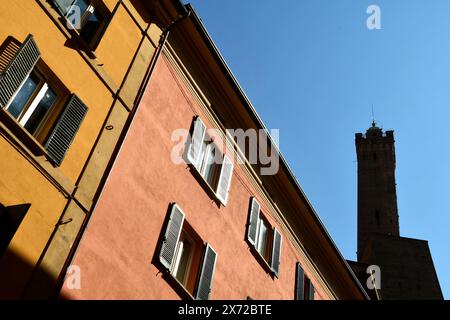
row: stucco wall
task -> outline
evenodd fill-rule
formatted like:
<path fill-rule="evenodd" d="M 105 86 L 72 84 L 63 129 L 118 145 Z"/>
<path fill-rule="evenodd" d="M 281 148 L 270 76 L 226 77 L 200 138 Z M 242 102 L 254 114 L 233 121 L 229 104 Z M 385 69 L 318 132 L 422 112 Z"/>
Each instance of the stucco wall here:
<path fill-rule="evenodd" d="M 251 252 L 245 239 L 249 200 L 250 196 L 257 196 L 240 167 L 235 166 L 227 207 L 218 206 L 194 177 L 185 164 L 177 165 L 172 162 L 170 156 L 172 149 L 176 143 L 171 141 L 171 133 L 178 128 L 189 129 L 194 116 L 202 113 L 192 96 L 173 70 L 163 55 L 159 62 L 127 138 L 77 252 L 73 264 L 79 266 L 81 271 L 81 290 L 70 290 L 66 283 L 60 293 L 64 298 L 85 299 L 179 299 L 178 295 L 161 275 L 160 271 L 151 261 L 158 248 L 158 240 L 170 202 L 175 202 L 184 210 L 187 220 L 204 241 L 210 243 L 218 255 L 215 276 L 213 280 L 211 299 L 245 299 L 248 295 L 255 299 L 294 299 L 295 277 L 295 263 L 303 260 L 284 235 L 281 255 L 280 278 L 273 279 L 260 264 Z M 282 229 L 270 215 L 263 205 L 262 210 L 272 226 Z M 312 277 L 316 290 L 316 300 L 326 296 L 324 292 Z M 311 277 L 310 271 L 306 268 L 305 273 Z"/>

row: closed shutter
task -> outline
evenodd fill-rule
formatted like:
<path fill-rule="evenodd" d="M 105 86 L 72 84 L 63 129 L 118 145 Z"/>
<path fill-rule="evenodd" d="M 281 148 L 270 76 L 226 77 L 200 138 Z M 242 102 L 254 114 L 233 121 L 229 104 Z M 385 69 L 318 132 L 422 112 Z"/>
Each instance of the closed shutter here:
<path fill-rule="evenodd" d="M 45 147 L 51 159 L 56 165 L 60 165 L 82 122 L 87 112 L 87 108 L 83 102 L 75 95 L 72 95 L 69 100 L 53 131 L 46 142 Z"/>
<path fill-rule="evenodd" d="M 225 155 L 224 154 L 223 162 L 221 167 L 221 171 L 218 183 L 217 185 L 216 194 L 218 198 L 222 203 L 223 205 L 227 205 L 228 196 L 231 183 L 232 176 L 233 170 L 233 164 L 229 157 Z"/>
<path fill-rule="evenodd" d="M 278 229 L 274 229 L 273 242 L 273 246 L 271 263 L 271 267 L 276 277 L 279 277 L 279 273 L 280 259 L 281 249 L 282 239 L 281 234 L 276 230 Z"/>
<path fill-rule="evenodd" d="M 29 35 L 20 47 L 15 55 L 5 68 L 2 74 L 0 74 L 0 107 L 6 107 L 11 98 L 12 98 L 23 82 L 33 69 L 40 57 L 40 52 L 34 40 L 32 35 Z"/>
<path fill-rule="evenodd" d="M 298 300 L 303 300 L 305 299 L 304 294 L 305 290 L 304 285 L 304 271 L 299 262 L 297 262 L 296 267 L 296 290 L 295 299 Z"/>
<path fill-rule="evenodd" d="M 189 145 L 187 151 L 187 160 L 188 164 L 193 164 L 199 171 L 201 163 L 200 161 L 201 151 L 206 131 L 206 127 L 198 116 L 194 121 L 193 130 L 190 137 Z"/>
<path fill-rule="evenodd" d="M 196 300 L 208 300 L 210 296 L 212 283 L 215 267 L 217 256 L 216 252 L 213 249 L 208 243 L 205 249 L 205 251 L 202 265 L 197 288 Z"/>
<path fill-rule="evenodd" d="M 258 224 L 260 211 L 260 205 L 256 199 L 252 198 L 251 204 L 249 212 L 248 222 L 247 229 L 247 238 L 249 242 L 253 245 L 256 245 Z"/>
<path fill-rule="evenodd" d="M 309 281 L 309 300 L 314 300 L 315 290 L 313 285 L 311 281 Z"/>
<path fill-rule="evenodd" d="M 172 208 L 170 216 L 163 240 L 161 246 L 160 254 L 159 255 L 159 259 L 163 266 L 169 270 L 170 270 L 175 254 L 176 248 L 178 243 L 182 228 L 185 216 L 181 209 L 175 203 Z"/>

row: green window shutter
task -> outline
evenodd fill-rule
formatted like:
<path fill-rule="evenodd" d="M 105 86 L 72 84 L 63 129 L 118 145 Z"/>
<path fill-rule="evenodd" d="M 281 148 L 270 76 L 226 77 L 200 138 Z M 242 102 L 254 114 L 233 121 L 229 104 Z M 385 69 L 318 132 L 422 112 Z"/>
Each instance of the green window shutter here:
<path fill-rule="evenodd" d="M 254 196 L 251 201 L 251 202 L 248 219 L 247 228 L 247 238 L 250 243 L 255 246 L 256 245 L 257 235 L 258 223 L 260 211 L 260 205 Z"/>
<path fill-rule="evenodd" d="M 166 269 L 170 270 L 172 265 L 175 254 L 176 248 L 179 240 L 183 225 L 184 221 L 185 215 L 179 206 L 173 203 L 170 216 L 165 233 L 164 238 L 162 242 L 159 256 L 159 260 Z"/>
<path fill-rule="evenodd" d="M 25 40 L 9 63 L 0 75 L 0 107 L 6 107 L 8 103 L 20 87 L 24 80 L 32 71 L 39 59 L 41 55 L 32 35 L 28 35 Z"/>
<path fill-rule="evenodd" d="M 82 122 L 87 112 L 87 108 L 83 102 L 75 95 L 72 95 L 64 109 L 55 127 L 46 142 L 45 147 L 51 159 L 56 165 L 60 165 Z"/>
<path fill-rule="evenodd" d="M 196 300 L 208 300 L 210 296 L 213 278 L 216 264 L 217 254 L 211 246 L 208 243 L 205 249 L 201 271 L 199 277 L 197 289 Z"/>

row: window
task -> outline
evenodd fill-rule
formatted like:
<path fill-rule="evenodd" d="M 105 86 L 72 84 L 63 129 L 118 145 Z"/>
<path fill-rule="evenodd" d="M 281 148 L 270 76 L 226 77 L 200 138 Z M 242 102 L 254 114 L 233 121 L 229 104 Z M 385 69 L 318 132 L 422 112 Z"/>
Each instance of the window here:
<path fill-rule="evenodd" d="M 35 67 L 32 72 L 27 75 L 23 83 L 11 100 L 5 109 L 33 136 L 37 136 L 49 113 L 55 105 L 58 99 L 61 99 L 61 92 L 56 93 L 56 89 L 50 86 L 44 79 L 43 75 Z"/>
<path fill-rule="evenodd" d="M 68 22 L 72 28 L 77 30 L 81 38 L 93 49 L 98 43 L 105 28 L 106 28 L 107 22 L 105 17 L 109 15 L 105 6 L 98 0 L 52 0 L 60 13 Z"/>
<path fill-rule="evenodd" d="M 247 239 L 251 246 L 260 258 L 264 260 L 266 266 L 268 266 L 273 274 L 277 277 L 279 277 L 280 256 L 281 252 L 282 237 L 276 228 L 271 227 L 265 217 L 261 214 L 260 205 L 255 198 L 251 198 L 251 202 L 249 212 L 249 216 L 247 226 Z"/>
<path fill-rule="evenodd" d="M 269 237 L 269 227 L 267 222 L 261 215 L 258 222 L 258 224 L 259 224 L 255 246 L 257 250 L 266 260 L 267 261 L 269 261 L 270 257 L 270 252 L 268 251 Z"/>
<path fill-rule="evenodd" d="M 160 247 L 159 256 L 159 261 L 172 278 L 192 297 L 199 300 L 209 300 L 217 256 L 213 248 L 208 244 L 204 245 L 200 238 L 185 219 L 185 215 L 181 209 L 177 204 L 173 204 L 170 211 L 170 215 L 163 240 Z"/>
<path fill-rule="evenodd" d="M 299 262 L 297 262 L 296 269 L 296 288 L 295 299 L 298 300 L 314 300 L 315 290 L 309 278 L 305 275 L 304 271 Z"/>
<path fill-rule="evenodd" d="M 229 190 L 231 185 L 231 181 L 233 170 L 233 164 L 230 158 L 222 153 L 213 141 L 211 136 L 207 131 L 206 127 L 199 117 L 194 119 L 190 137 L 188 140 L 185 155 L 185 159 L 188 164 L 192 165 L 195 170 L 213 191 L 216 197 L 223 205 L 227 205 Z"/>
<path fill-rule="evenodd" d="M 185 231 L 183 231 L 181 236 L 178 242 L 176 251 L 175 256 L 175 260 L 171 272 L 179 282 L 186 286 L 187 286 L 187 282 L 189 275 L 189 270 L 193 254 L 194 246 L 195 245 L 193 241 L 189 239 L 189 237 Z"/>
<path fill-rule="evenodd" d="M 307 300 L 314 300 L 315 298 L 315 290 L 313 285 L 310 279 L 308 278 L 306 278 L 305 281 L 305 291 L 306 289 L 305 297 L 307 297 Z"/>
<path fill-rule="evenodd" d="M 44 146 L 46 154 L 53 164 L 60 165 L 81 124 L 87 111 L 87 107 L 75 94 L 71 94 L 40 58 L 40 52 L 32 36 L 30 34 L 12 56 L 8 53 L 0 52 L 0 58 L 8 57 L 9 61 L 0 76 L 0 110 L 7 116 L 3 117 L 7 125 L 27 142 L 34 146 L 39 145 Z M 1 47 L 8 47 L 9 43 L 4 43 Z M 21 129 L 17 130 L 18 124 Z"/>

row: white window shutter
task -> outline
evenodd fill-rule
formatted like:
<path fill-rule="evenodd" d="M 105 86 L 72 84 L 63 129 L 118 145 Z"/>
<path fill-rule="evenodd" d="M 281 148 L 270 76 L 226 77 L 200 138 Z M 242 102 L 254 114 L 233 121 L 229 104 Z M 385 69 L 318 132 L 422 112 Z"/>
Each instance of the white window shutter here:
<path fill-rule="evenodd" d="M 177 245 L 179 240 L 183 225 L 184 221 L 185 215 L 181 209 L 177 204 L 173 204 L 170 216 L 164 237 L 161 247 L 159 258 L 162 264 L 166 269 L 170 270 L 173 262 Z"/>
<path fill-rule="evenodd" d="M 193 130 L 190 137 L 189 145 L 187 149 L 186 156 L 188 164 L 193 164 L 199 171 L 201 165 L 200 161 L 202 145 L 203 143 L 206 131 L 206 127 L 198 116 L 194 121 Z"/>
<path fill-rule="evenodd" d="M 217 254 L 211 246 L 207 243 L 204 254 L 203 259 L 201 270 L 198 283 L 196 297 L 197 300 L 208 300 L 211 292 L 212 282 L 214 275 L 215 267 L 217 258 Z"/>
<path fill-rule="evenodd" d="M 282 238 L 281 234 L 280 234 L 276 228 L 274 228 L 273 241 L 272 255 L 271 264 L 272 271 L 273 271 L 276 277 L 279 277 L 279 271 L 281 250 Z"/>
<path fill-rule="evenodd" d="M 249 213 L 247 228 L 247 238 L 249 242 L 253 245 L 256 245 L 258 223 L 260 211 L 260 205 L 257 200 L 253 196 L 251 203 Z"/>
<path fill-rule="evenodd" d="M 221 171 L 216 191 L 216 195 L 223 205 L 226 205 L 227 203 L 229 191 L 231 185 L 231 181 L 233 172 L 233 164 L 230 158 L 226 155 L 224 155 L 223 162 L 221 167 Z"/>

